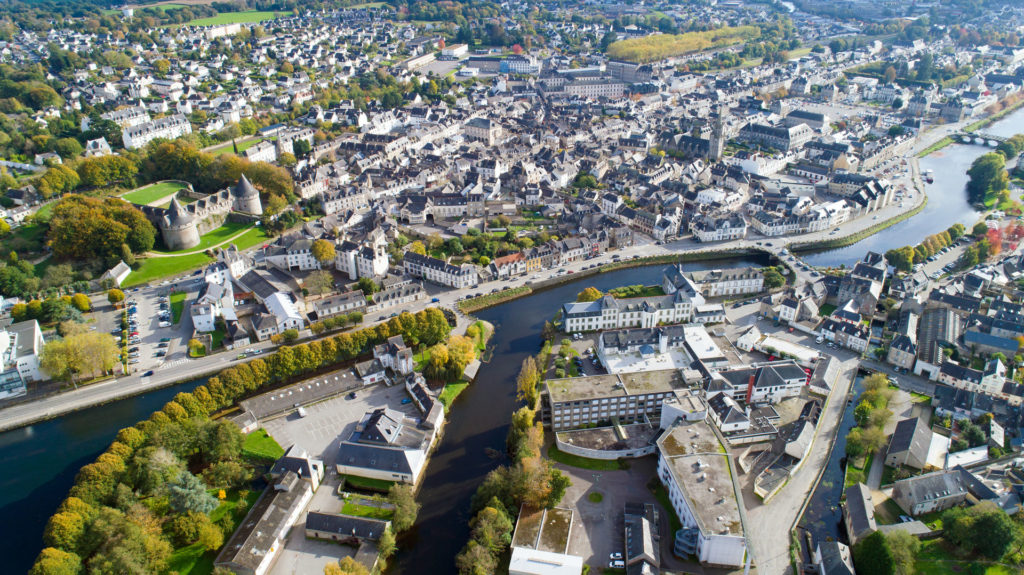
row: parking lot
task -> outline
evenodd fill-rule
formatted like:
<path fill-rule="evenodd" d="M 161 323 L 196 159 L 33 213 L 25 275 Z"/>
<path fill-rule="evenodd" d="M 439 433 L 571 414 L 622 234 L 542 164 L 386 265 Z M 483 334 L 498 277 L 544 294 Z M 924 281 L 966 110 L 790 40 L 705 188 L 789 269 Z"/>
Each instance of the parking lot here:
<path fill-rule="evenodd" d="M 284 448 L 294 445 L 298 445 L 312 455 L 324 459 L 327 476 L 333 476 L 338 447 L 342 439 L 350 436 L 365 413 L 374 409 L 385 407 L 400 411 L 413 418 L 418 418 L 420 414 L 413 403 L 401 404 L 407 395 L 402 386 L 387 387 L 377 384 L 358 390 L 355 399 L 350 399 L 348 394 L 303 407 L 306 417 L 301 417 L 296 412 L 265 422 L 264 428 Z M 278 390 L 274 393 L 280 393 L 285 390 Z"/>
<path fill-rule="evenodd" d="M 629 460 L 629 469 L 610 471 L 594 471 L 555 463 L 556 467 L 569 476 L 572 482 L 559 506 L 571 509 L 575 512 L 570 536 L 568 553 L 583 557 L 585 563 L 591 565 L 591 572 L 600 572 L 600 568 L 608 568 L 611 554 L 624 552 L 624 507 L 626 503 L 657 503 L 647 484 L 656 478 L 656 457 L 650 456 Z M 684 563 L 672 555 L 673 537 L 670 533 L 669 514 L 674 510 L 666 510 L 658 506 L 660 517 L 662 568 L 681 569 L 688 573 L 704 573 L 700 565 Z M 593 492 L 601 495 L 599 502 L 591 501 L 590 497 Z"/>

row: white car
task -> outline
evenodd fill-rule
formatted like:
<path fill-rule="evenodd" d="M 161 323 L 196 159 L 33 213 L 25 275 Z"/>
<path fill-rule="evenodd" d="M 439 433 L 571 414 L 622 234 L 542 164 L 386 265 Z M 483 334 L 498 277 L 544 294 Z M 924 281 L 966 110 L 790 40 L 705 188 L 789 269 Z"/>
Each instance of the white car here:
<path fill-rule="evenodd" d="M 609 564 L 609 568 L 617 569 L 621 569 L 625 568 L 625 564 L 624 561 L 620 560 L 616 560 L 614 561 L 610 561 Z"/>

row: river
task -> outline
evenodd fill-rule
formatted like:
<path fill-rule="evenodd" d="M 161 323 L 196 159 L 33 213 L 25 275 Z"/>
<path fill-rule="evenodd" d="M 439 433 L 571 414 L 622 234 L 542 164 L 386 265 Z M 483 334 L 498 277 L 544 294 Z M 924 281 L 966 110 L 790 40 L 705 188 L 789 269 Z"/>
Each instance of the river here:
<path fill-rule="evenodd" d="M 603 290 L 622 285 L 660 283 L 661 265 L 615 271 L 566 284 L 480 312 L 476 315 L 498 327 L 492 341 L 493 359 L 482 367 L 475 382 L 457 399 L 442 441 L 429 464 L 419 496 L 422 508 L 417 525 L 402 538 L 393 573 L 418 573 L 428 564 L 433 574 L 454 571 L 453 559 L 467 539 L 470 497 L 486 474 L 504 461 L 487 456 L 488 447 L 503 454 L 505 435 L 515 405 L 514 384 L 522 359 L 539 351 L 540 335 L 544 320 L 553 317 L 560 305 L 591 285 Z M 4 573 L 26 573 L 39 553 L 44 525 L 68 492 L 79 469 L 104 451 L 119 430 L 148 417 L 179 392 L 192 390 L 203 381 L 193 381 L 70 414 L 31 426 L 0 433 L 0 466 L 9 471 L 0 480 L 0 555 L 5 561 Z M 687 270 L 766 265 L 765 261 L 751 259 L 686 264 Z"/>
<path fill-rule="evenodd" d="M 854 412 L 855 400 L 846 405 L 831 456 L 806 509 L 800 521 L 800 526 L 812 534 L 815 542 L 823 541 L 827 538 L 837 540 L 846 538 L 840 536 L 842 521 L 842 514 L 839 504 L 842 495 L 845 475 L 842 461 L 846 447 L 846 436 L 855 424 Z M 862 377 L 857 376 L 851 391 L 855 399 L 862 391 Z M 845 398 L 833 398 L 832 401 L 845 401 Z"/>
<path fill-rule="evenodd" d="M 968 180 L 966 172 L 976 158 L 993 149 L 980 145 L 953 144 L 920 160 L 921 173 L 931 169 L 934 173 L 934 184 L 925 184 L 928 203 L 921 212 L 880 232 L 847 247 L 803 255 L 802 259 L 812 266 L 852 266 L 868 251 L 883 253 L 891 249 L 917 243 L 929 235 L 943 231 L 958 222 L 969 228 L 980 219 L 980 214 L 967 201 L 966 185 Z M 981 130 L 981 132 L 1008 137 L 1018 133 L 1024 133 L 1024 106 L 1005 118 Z"/>
<path fill-rule="evenodd" d="M 0 468 L 9 470 L 0 479 L 0 552 L 7 566 L 0 571 L 7 573 L 24 573 L 28 571 L 42 546 L 41 537 L 47 520 L 67 494 L 79 469 L 92 461 L 109 446 L 118 431 L 148 417 L 180 392 L 192 390 L 206 380 L 197 380 L 66 415 L 56 419 L 0 433 Z"/>

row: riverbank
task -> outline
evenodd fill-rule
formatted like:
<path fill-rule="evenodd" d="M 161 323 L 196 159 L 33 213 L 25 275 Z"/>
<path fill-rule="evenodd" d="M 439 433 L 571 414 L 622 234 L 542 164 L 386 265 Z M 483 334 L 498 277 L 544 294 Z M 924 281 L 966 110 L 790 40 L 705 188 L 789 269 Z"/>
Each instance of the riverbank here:
<path fill-rule="evenodd" d="M 681 263 L 751 257 L 760 257 L 769 253 L 763 250 L 747 248 L 738 248 L 727 250 L 687 251 L 639 258 L 604 264 L 599 267 L 568 274 L 558 275 L 521 286 L 465 300 L 457 304 L 463 313 L 469 314 L 510 302 L 563 284 L 578 281 L 601 274 L 632 268 Z"/>
<path fill-rule="evenodd" d="M 928 204 L 928 198 L 926 194 L 923 200 L 914 208 L 870 227 L 855 233 L 836 238 L 790 244 L 789 249 L 794 253 L 803 253 L 842 248 L 855 244 L 883 230 L 919 214 Z"/>
<path fill-rule="evenodd" d="M 69 391 L 64 391 L 44 396 L 32 401 L 3 408 L 0 412 L 0 432 L 5 432 L 53 419 L 82 410 L 101 406 L 171 387 L 210 377 L 223 370 L 225 366 L 221 366 L 162 381 L 142 383 L 138 382 L 113 389 L 106 389 L 119 383 L 114 379 Z M 35 408 L 40 401 L 52 401 L 63 400 L 41 412 Z"/>

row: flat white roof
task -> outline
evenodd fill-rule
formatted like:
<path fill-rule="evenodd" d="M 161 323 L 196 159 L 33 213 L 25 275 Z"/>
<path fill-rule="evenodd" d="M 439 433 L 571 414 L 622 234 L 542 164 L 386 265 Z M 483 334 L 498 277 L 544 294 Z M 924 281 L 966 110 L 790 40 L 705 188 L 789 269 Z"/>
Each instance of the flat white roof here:
<path fill-rule="evenodd" d="M 583 558 L 578 556 L 542 551 L 519 547 L 514 547 L 509 567 L 509 575 L 580 575 L 583 568 Z"/>

